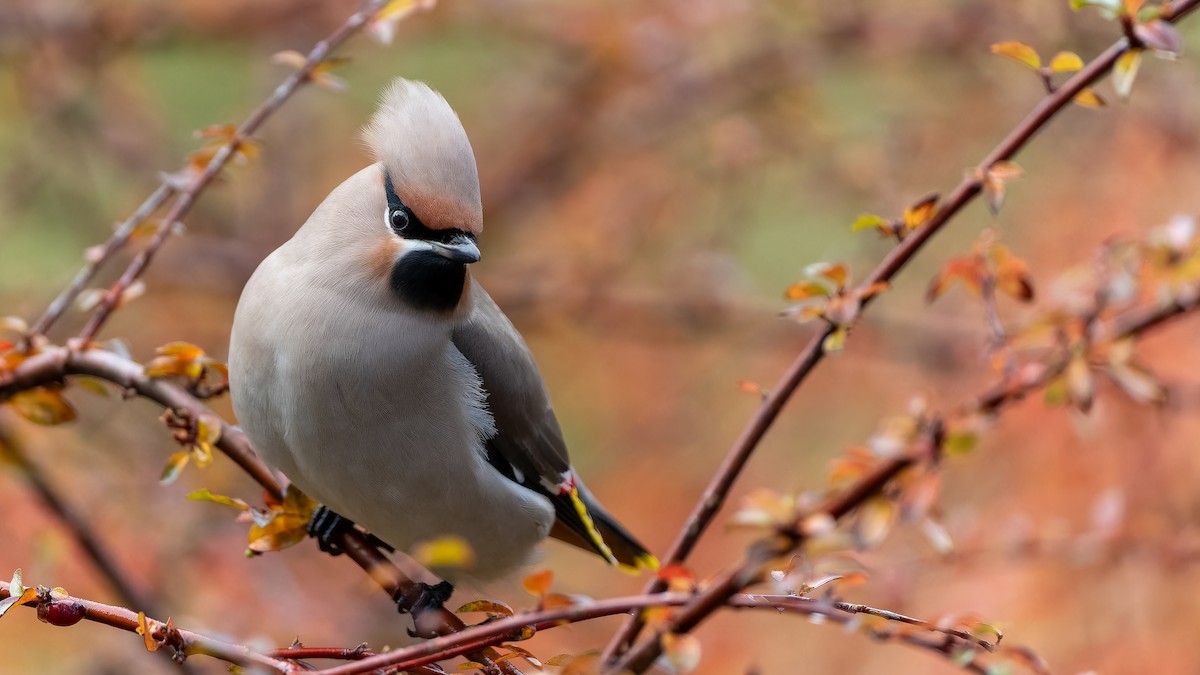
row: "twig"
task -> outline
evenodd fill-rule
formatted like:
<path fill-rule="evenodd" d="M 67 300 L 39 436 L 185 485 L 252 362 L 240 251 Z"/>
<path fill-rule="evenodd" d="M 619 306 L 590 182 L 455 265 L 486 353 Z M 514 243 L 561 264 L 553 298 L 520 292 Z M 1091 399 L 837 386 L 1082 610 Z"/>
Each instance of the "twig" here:
<path fill-rule="evenodd" d="M 511 639 L 525 629 L 544 630 L 561 625 L 628 613 L 652 607 L 669 607 L 685 605 L 696 597 L 693 593 L 665 592 L 656 594 L 621 597 L 523 613 L 473 626 L 462 632 L 395 651 L 377 655 L 323 671 L 327 675 L 354 675 L 384 668 L 405 669 L 460 655 L 470 648 L 482 644 L 494 644 Z M 825 618 L 844 625 L 855 620 L 854 614 L 868 614 L 893 622 L 916 626 L 925 631 L 952 638 L 951 645 L 992 651 L 995 645 L 964 631 L 952 628 L 940 628 L 930 622 L 886 610 L 859 604 L 786 595 L 752 595 L 738 594 L 728 599 L 727 606 L 737 609 L 768 609 Z M 918 647 L 940 651 L 945 640 L 929 642 L 914 635 L 915 641 L 904 640 Z M 872 637 L 905 639 L 905 635 L 878 630 L 869 631 Z"/>
<path fill-rule="evenodd" d="M 147 378 L 138 364 L 119 355 L 99 350 L 76 352 L 63 347 L 50 347 L 22 362 L 13 370 L 0 374 L 0 401 L 17 392 L 78 375 L 87 375 L 104 379 L 186 415 L 210 413 L 205 406 L 177 385 L 167 380 Z M 340 543 L 351 558 L 368 572 L 389 593 L 396 594 L 412 582 L 370 543 L 362 533 L 355 531 L 347 534 Z M 1194 300 L 1149 308 L 1133 308 L 1098 326 L 1099 334 L 1114 337 L 1138 334 L 1194 309 L 1200 302 L 1198 295 Z M 849 490 L 829 502 L 824 508 L 831 515 L 840 517 L 871 496 L 916 459 L 912 456 L 902 456 L 883 464 Z M 1044 385 L 1061 371 L 1061 366 L 1050 365 L 1038 370 L 1034 376 L 1013 381 L 979 395 L 963 408 L 969 410 L 994 411 Z M 254 455 L 242 433 L 236 428 L 225 426 L 217 446 L 240 465 L 270 493 L 279 496 L 280 486 L 268 468 Z M 467 633 L 439 638 L 410 649 L 421 649 L 422 658 L 445 659 L 454 654 L 438 651 L 437 645 L 461 646 L 465 640 L 495 637 L 500 633 L 481 633 L 476 626 Z M 539 615 L 522 615 L 519 621 L 561 621 L 572 612 L 579 613 L 575 621 L 619 612 L 603 613 L 603 609 L 620 603 L 622 598 L 560 610 L 537 619 Z M 449 627 L 463 624 L 452 613 L 443 612 L 453 618 Z M 435 621 L 445 620 L 444 614 L 431 614 Z M 680 602 L 696 600 L 697 596 L 685 595 Z M 503 623 L 502 630 L 510 630 L 512 625 Z M 849 612 L 850 606 L 834 608 Z M 499 622 L 487 625 L 494 631 Z M 887 615 L 888 620 L 900 620 Z"/>
<path fill-rule="evenodd" d="M 1120 39 L 1051 93 L 1042 98 L 1033 109 L 978 165 L 980 170 L 971 172 L 954 189 L 930 220 L 899 243 L 861 283 L 857 290 L 861 291 L 881 282 L 889 282 L 947 222 L 975 198 L 983 189 L 979 177 L 995 163 L 1012 159 L 1057 112 L 1069 105 L 1079 92 L 1105 75 L 1128 48 L 1127 40 Z M 770 393 L 737 439 L 677 536 L 665 558 L 665 564 L 679 563 L 685 560 L 724 503 L 730 490 L 755 449 L 794 392 L 825 356 L 823 343 L 837 328 L 829 326 L 810 340 L 779 381 L 769 389 Z M 603 661 L 610 662 L 635 640 L 641 629 L 641 620 L 633 616 L 614 636 L 604 651 Z M 1173 13 L 1164 19 L 1174 23 L 1195 9 L 1200 0 L 1183 0 L 1173 6 Z M 647 593 L 658 591 L 666 586 L 657 578 L 646 587 Z M 870 299 L 863 303 L 864 311 Z"/>
<path fill-rule="evenodd" d="M 124 605 L 137 608 L 149 614 L 158 615 L 162 614 L 151 600 L 140 592 L 126 577 L 115 560 L 95 535 L 93 528 L 73 509 L 66 503 L 46 478 L 39 467 L 31 461 L 4 424 L 0 424 L 0 456 L 7 458 L 24 477 L 43 504 L 63 525 L 87 555 L 101 575 L 105 577 Z"/>
<path fill-rule="evenodd" d="M 93 279 L 101 266 L 111 258 L 113 254 L 127 244 L 136 228 L 148 218 L 176 192 L 176 188 L 168 181 L 164 179 L 157 189 L 140 205 L 136 211 L 118 226 L 110 237 L 94 255 L 89 255 L 85 264 L 76 274 L 71 283 L 60 292 L 29 330 L 26 341 L 31 337 L 44 335 L 69 307 L 75 299 Z"/>
<path fill-rule="evenodd" d="M 180 190 L 177 199 L 164 217 L 144 249 L 132 260 L 124 272 L 108 291 L 78 337 L 85 345 L 92 340 L 118 305 L 123 294 L 142 274 L 172 233 L 175 223 L 187 214 L 203 190 L 208 186 L 240 148 L 274 112 L 278 110 L 301 86 L 309 82 L 315 68 L 328 57 L 331 52 L 364 27 L 386 5 L 387 0 L 369 0 L 332 33 L 313 47 L 301 67 L 288 76 L 272 93 L 270 97 L 251 113 L 222 147 L 214 155 L 202 173 L 195 177 L 187 187 Z"/>
<path fill-rule="evenodd" d="M 759 579 L 771 561 L 799 547 L 807 537 L 799 527 L 792 527 L 773 538 L 756 543 L 738 568 L 715 581 L 673 621 L 668 630 L 677 633 L 688 632 L 726 603 L 728 598 Z M 825 513 L 836 521 L 879 492 L 896 476 L 931 452 L 936 451 L 941 442 L 939 429 L 929 435 L 928 444 L 915 452 L 898 456 L 882 462 L 849 488 L 828 501 L 812 513 Z M 975 412 L 992 413 L 1009 404 L 1021 400 L 1030 393 L 1046 385 L 1066 369 L 1067 359 L 1059 358 L 1041 368 L 1028 370 L 1025 378 L 1010 379 L 974 398 L 957 409 L 960 414 Z M 1096 333 L 1117 338 L 1140 333 L 1200 306 L 1200 293 L 1189 299 L 1150 309 L 1134 308 L 1096 326 Z M 659 639 L 647 639 L 624 655 L 607 672 L 643 672 L 660 654 Z"/>
<path fill-rule="evenodd" d="M 210 409 L 178 385 L 168 380 L 148 378 L 138 363 L 113 353 L 95 349 L 78 351 L 63 347 L 48 347 L 24 361 L 14 370 L 0 373 L 0 402 L 17 392 L 61 380 L 70 375 L 88 375 L 112 382 L 131 392 L 159 403 L 181 417 L 195 419 L 202 415 L 215 415 Z M 342 534 L 339 544 L 356 563 L 361 567 L 394 599 L 404 595 L 416 584 L 380 552 L 361 531 L 349 530 Z M 282 487 L 272 471 L 253 451 L 246 436 L 223 421 L 217 447 L 235 462 L 276 499 L 282 499 Z M 430 637 L 460 630 L 466 625 L 452 613 L 443 609 L 426 609 L 413 614 L 418 635 Z M 487 654 L 474 654 L 473 660 L 486 663 L 496 658 Z M 510 672 L 516 672 L 510 663 L 496 664 Z"/>
<path fill-rule="evenodd" d="M 243 645 L 238 645 L 174 627 L 168 628 L 167 623 L 147 619 L 147 626 L 153 625 L 150 638 L 162 645 L 174 647 L 181 655 L 204 654 L 233 664 L 265 668 L 278 673 L 286 673 L 298 670 L 295 666 L 256 652 Z M 72 603 L 82 609 L 84 619 L 135 633 L 139 630 L 139 618 L 137 613 L 125 608 L 108 605 L 44 589 L 38 597 L 23 604 L 32 607 L 50 603 Z M 0 599 L 9 597 L 9 587 L 4 583 L 0 588 Z"/>

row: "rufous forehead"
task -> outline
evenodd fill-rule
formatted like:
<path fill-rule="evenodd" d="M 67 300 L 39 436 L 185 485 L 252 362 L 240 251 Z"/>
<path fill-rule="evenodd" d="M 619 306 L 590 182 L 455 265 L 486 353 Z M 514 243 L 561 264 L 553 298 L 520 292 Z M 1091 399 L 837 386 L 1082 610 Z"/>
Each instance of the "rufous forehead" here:
<path fill-rule="evenodd" d="M 478 210 L 450 197 L 425 191 L 413 191 L 401 192 L 401 187 L 397 185 L 397 193 L 401 199 L 427 227 L 434 230 L 455 229 L 479 235 L 482 229 L 482 224 Z"/>

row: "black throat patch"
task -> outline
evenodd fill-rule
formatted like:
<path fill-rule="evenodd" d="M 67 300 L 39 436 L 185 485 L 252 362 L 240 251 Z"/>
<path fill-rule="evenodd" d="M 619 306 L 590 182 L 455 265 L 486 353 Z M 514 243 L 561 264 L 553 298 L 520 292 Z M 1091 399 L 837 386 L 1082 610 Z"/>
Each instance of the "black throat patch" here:
<path fill-rule="evenodd" d="M 453 311 L 459 304 L 465 287 L 466 275 L 466 265 L 449 259 L 430 250 L 412 250 L 401 255 L 394 264 L 390 276 L 390 286 L 400 299 L 417 309 L 442 313 Z M 398 236 L 411 241 L 428 241 L 446 243 L 460 236 L 473 236 L 461 230 L 455 229 L 434 230 L 426 226 L 399 197 L 389 175 L 385 172 L 385 189 L 388 203 L 387 218 L 388 225 Z M 394 219 L 393 215 L 398 211 L 403 213 L 405 217 Z M 398 219 L 404 223 L 403 227 L 398 228 L 393 225 Z"/>

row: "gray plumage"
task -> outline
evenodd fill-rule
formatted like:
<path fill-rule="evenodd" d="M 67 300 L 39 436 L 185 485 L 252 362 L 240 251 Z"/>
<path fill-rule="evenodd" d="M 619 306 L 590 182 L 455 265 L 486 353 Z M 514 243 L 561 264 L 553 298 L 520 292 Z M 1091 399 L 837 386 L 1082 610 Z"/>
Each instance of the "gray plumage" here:
<path fill-rule="evenodd" d="M 446 101 L 426 86 L 401 80 L 394 84 L 365 134 L 378 160 L 337 187 L 292 238 L 269 256 L 248 281 L 236 313 L 230 345 L 230 374 L 233 402 L 240 423 L 262 456 L 310 496 L 401 550 L 449 534 L 461 536 L 473 547 L 478 563 L 470 570 L 434 570 L 453 579 L 491 580 L 531 562 L 538 543 L 551 534 L 629 565 L 653 566 L 653 558 L 595 503 L 574 472 L 543 381 L 523 339 L 484 290 L 465 272 L 456 278 L 448 254 L 469 261 L 482 224 L 476 169 L 465 133 Z M 416 308 L 404 293 L 423 293 L 422 282 L 455 277 L 462 290 L 444 311 Z M 408 210 L 423 239 L 389 230 L 390 203 L 385 190 L 385 175 Z"/>

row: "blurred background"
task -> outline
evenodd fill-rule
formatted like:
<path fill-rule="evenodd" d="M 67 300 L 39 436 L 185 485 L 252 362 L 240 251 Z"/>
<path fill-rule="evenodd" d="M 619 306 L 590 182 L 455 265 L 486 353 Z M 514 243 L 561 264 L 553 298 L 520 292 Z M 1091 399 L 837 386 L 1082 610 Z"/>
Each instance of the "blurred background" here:
<path fill-rule="evenodd" d="M 987 49 L 994 42 L 1020 39 L 1048 55 L 1065 48 L 1089 58 L 1111 42 L 1116 27 L 1093 12 L 1071 13 L 1065 0 L 888 0 L 823 3 L 729 0 L 580 1 L 446 0 L 404 23 L 391 47 L 358 37 L 344 50 L 346 93 L 308 87 L 269 121 L 259 137 L 264 152 L 208 191 L 146 277 L 148 293 L 116 314 L 102 337 L 121 337 L 140 361 L 169 340 L 191 341 L 223 360 L 240 289 L 261 259 L 289 236 L 331 189 L 370 160 L 356 138 L 380 90 L 396 75 L 425 80 L 444 93 L 463 119 L 478 158 L 485 206 L 484 261 L 473 269 L 528 340 L 543 370 L 577 465 L 595 493 L 654 550 L 662 553 L 759 400 L 736 387 L 741 379 L 771 385 L 815 329 L 778 318 L 783 291 L 813 261 L 845 260 L 860 277 L 888 250 L 889 242 L 848 228 L 862 211 L 894 215 L 930 191 L 948 191 L 1028 110 L 1043 92 L 1036 76 Z M 1196 673 L 1200 654 L 1189 647 L 1200 625 L 1200 455 L 1200 353 L 1187 318 L 1145 340 L 1143 358 L 1172 388 L 1164 408 L 1141 407 L 1102 381 L 1096 408 L 1087 418 L 1029 400 L 1002 417 L 971 456 L 947 466 L 942 510 L 957 554 L 941 557 L 914 528 L 899 528 L 882 547 L 863 556 L 870 582 L 845 591 L 847 598 L 930 619 L 952 612 L 977 612 L 1044 656 L 1056 673 Z M 282 49 L 306 51 L 354 10 L 355 2 L 300 0 L 6 0 L 0 6 L 0 314 L 35 318 L 95 245 L 197 146 L 194 129 L 240 121 L 288 72 L 269 58 Z M 923 291 L 942 261 L 965 252 L 986 226 L 1030 262 L 1039 293 L 1110 236 L 1140 236 L 1175 213 L 1200 211 L 1198 58 L 1189 52 L 1178 63 L 1145 62 L 1130 104 L 1117 103 L 1107 82 L 1098 88 L 1109 108 L 1065 110 L 1018 160 L 1025 169 L 999 218 L 975 203 L 918 257 L 854 333 L 847 350 L 824 363 L 786 409 L 733 492 L 731 504 L 756 486 L 793 493 L 824 486 L 830 462 L 919 395 L 947 407 L 992 382 L 980 305 L 959 290 L 926 307 Z M 98 398 L 79 390 L 77 423 L 47 430 L 4 415 L 9 432 L 115 552 L 121 566 L 179 625 L 261 645 L 401 645 L 408 624 L 353 564 L 305 545 L 255 559 L 244 558 L 245 530 L 224 507 L 183 500 L 198 487 L 256 501 L 260 492 L 224 457 L 164 488 L 157 479 L 175 445 L 150 402 Z M 931 655 L 783 615 L 722 613 L 701 628 L 704 673 L 840 673 L 955 673 L 956 668 Z M 88 622 L 59 631 L 16 609 L 0 623 L 5 673 L 174 672 L 167 660 L 145 654 L 140 638 Z M 0 575 L 22 566 L 27 584 L 61 585 L 83 598 L 117 599 L 12 467 L 0 474 Z M 551 542 L 544 549 L 558 591 L 602 597 L 637 592 L 645 581 L 613 571 L 588 554 Z M 603 646 L 618 618 L 548 631 L 525 645 L 543 658 Z M 752 534 L 726 528 L 726 512 L 691 561 L 702 577 L 738 560 Z M 516 582 L 458 596 L 485 595 L 532 606 Z M 51 335 L 57 342 L 78 331 L 84 315 L 73 311 Z M 1017 326 L 1031 311 L 1001 300 L 1004 319 Z M 1182 24 L 1186 44 L 1200 44 L 1200 19 Z M 195 672 L 223 672 L 223 665 L 197 657 Z"/>

